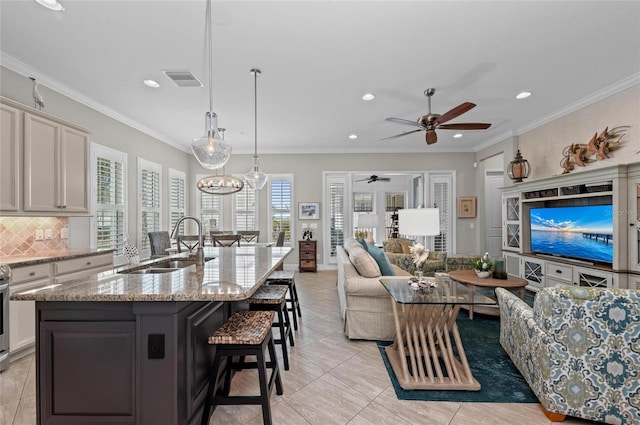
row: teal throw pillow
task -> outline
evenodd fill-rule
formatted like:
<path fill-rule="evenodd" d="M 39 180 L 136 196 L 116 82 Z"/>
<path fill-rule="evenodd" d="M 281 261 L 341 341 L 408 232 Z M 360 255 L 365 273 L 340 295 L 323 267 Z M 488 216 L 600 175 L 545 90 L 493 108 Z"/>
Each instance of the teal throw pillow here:
<path fill-rule="evenodd" d="M 356 240 L 358 241 L 356 242 L 360 243 L 365 251 L 368 251 L 369 248 L 365 240 L 361 238 L 360 238 Z"/>
<path fill-rule="evenodd" d="M 374 259 L 377 263 L 383 276 L 396 276 L 395 271 L 392 266 L 385 252 L 381 249 L 373 245 L 368 245 L 367 249 L 369 253 Z"/>

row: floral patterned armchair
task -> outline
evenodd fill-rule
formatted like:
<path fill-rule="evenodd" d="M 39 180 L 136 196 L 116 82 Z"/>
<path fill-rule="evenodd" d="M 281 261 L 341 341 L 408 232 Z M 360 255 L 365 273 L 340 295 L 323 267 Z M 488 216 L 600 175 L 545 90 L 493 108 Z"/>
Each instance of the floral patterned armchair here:
<path fill-rule="evenodd" d="M 566 415 L 612 424 L 640 424 L 640 291 L 566 286 L 542 289 L 536 295 L 533 309 L 510 292 L 501 288 L 496 288 L 501 320 L 500 341 L 504 350 L 510 357 L 540 401 L 547 416 L 553 421 L 562 421 Z"/>
<path fill-rule="evenodd" d="M 413 243 L 411 239 L 397 238 L 388 238 L 383 243 L 383 249 L 387 255 L 391 263 L 412 274 L 417 270 L 411 254 L 409 248 Z M 445 271 L 446 267 L 446 252 L 430 251 L 427 260 L 422 263 L 421 268 L 425 276 L 434 276 L 436 271 Z"/>

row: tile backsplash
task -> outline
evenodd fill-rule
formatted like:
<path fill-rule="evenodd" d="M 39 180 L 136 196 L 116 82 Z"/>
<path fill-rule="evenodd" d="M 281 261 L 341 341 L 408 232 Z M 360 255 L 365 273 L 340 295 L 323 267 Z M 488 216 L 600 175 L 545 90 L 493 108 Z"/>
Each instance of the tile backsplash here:
<path fill-rule="evenodd" d="M 62 239 L 61 234 L 63 229 L 68 228 L 68 219 L 65 217 L 0 217 L 0 256 L 35 254 L 48 251 L 63 250 L 68 248 L 68 239 Z M 43 240 L 36 240 L 36 231 L 42 231 Z M 46 230 L 51 230 L 51 239 L 46 239 Z"/>

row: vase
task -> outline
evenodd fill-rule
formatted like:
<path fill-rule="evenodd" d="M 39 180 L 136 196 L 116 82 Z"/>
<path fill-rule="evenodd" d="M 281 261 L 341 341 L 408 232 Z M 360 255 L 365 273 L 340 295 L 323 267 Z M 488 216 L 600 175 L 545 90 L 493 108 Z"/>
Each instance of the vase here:
<path fill-rule="evenodd" d="M 491 271 L 483 271 L 475 270 L 476 275 L 481 278 L 487 278 L 491 276 Z"/>
<path fill-rule="evenodd" d="M 423 280 L 423 271 L 421 270 L 416 270 L 414 273 L 414 275 L 418 281 L 418 282 L 422 282 Z"/>

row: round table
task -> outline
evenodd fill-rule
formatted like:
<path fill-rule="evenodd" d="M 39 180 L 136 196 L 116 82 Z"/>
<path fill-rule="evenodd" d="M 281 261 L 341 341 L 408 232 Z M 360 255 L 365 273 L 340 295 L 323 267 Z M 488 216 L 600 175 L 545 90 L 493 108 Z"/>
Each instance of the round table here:
<path fill-rule="evenodd" d="M 529 283 L 524 279 L 508 275 L 506 279 L 496 279 L 491 277 L 485 278 L 481 278 L 477 276 L 474 270 L 457 270 L 448 272 L 450 279 L 462 283 L 469 287 L 471 292 L 475 292 L 477 288 L 494 288 L 501 287 L 516 292 L 520 298 L 524 300 L 525 288 Z M 497 306 L 475 306 L 471 305 L 468 307 L 470 320 L 473 320 L 474 310 L 479 313 L 497 316 L 499 313 Z"/>

